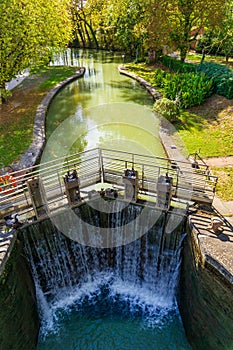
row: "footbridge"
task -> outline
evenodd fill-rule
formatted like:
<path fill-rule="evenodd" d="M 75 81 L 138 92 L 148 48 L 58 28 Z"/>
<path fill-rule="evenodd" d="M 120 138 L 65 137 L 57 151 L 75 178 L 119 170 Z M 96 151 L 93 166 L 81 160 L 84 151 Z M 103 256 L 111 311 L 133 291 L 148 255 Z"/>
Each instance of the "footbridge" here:
<path fill-rule="evenodd" d="M 211 205 L 213 200 L 218 177 L 212 176 L 206 164 L 192 164 L 188 161 L 178 161 L 171 159 L 101 148 L 95 148 L 86 151 L 60 158 L 22 170 L 1 176 L 0 193 L 0 219 L 17 212 L 26 217 L 39 217 L 68 205 L 72 206 L 96 196 L 117 197 L 133 202 L 146 202 L 153 206 L 166 210 L 175 203 L 193 203 Z M 76 168 L 76 177 L 72 179 L 67 176 L 68 171 L 72 172 L 74 167 Z"/>

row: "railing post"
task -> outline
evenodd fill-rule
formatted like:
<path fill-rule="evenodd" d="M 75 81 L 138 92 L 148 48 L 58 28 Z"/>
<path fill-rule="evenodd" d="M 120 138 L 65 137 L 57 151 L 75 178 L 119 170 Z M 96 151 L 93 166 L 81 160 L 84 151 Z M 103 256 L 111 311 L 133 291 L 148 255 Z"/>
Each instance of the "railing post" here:
<path fill-rule="evenodd" d="M 144 189 L 144 165 L 142 165 L 142 189 Z"/>
<path fill-rule="evenodd" d="M 105 182 L 104 167 L 103 160 L 103 156 L 102 149 L 100 148 L 98 148 L 99 160 L 99 170 L 100 174 L 101 182 Z"/>
<path fill-rule="evenodd" d="M 60 174 L 59 176 L 59 171 L 57 171 L 57 175 L 60 189 L 61 195 L 63 195 L 62 187 L 61 183 Z"/>

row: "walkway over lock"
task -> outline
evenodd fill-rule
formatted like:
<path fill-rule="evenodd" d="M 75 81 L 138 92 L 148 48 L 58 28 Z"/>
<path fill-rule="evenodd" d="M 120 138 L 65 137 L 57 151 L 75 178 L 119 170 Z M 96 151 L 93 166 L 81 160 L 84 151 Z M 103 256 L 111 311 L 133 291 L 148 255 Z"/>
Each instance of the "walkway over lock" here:
<path fill-rule="evenodd" d="M 160 206 L 160 196 L 164 190 L 167 202 L 163 205 L 163 209 L 168 209 L 171 201 L 177 201 L 182 203 L 193 202 L 203 204 L 211 205 L 213 200 L 217 181 L 217 177 L 211 175 L 207 166 L 200 163 L 197 168 L 190 163 L 163 158 L 101 148 L 95 148 L 90 150 L 67 156 L 66 158 L 58 158 L 49 162 L 38 165 L 2 176 L 3 181 L 1 185 L 0 200 L 0 219 L 7 215 L 14 213 L 24 214 L 30 216 L 40 216 L 39 209 L 46 205 L 46 210 L 53 211 L 58 209 L 68 203 L 67 194 L 67 189 L 64 181 L 64 177 L 68 170 L 73 169 L 74 164 L 76 164 L 78 176 L 78 187 L 79 199 L 85 200 L 99 194 L 98 191 L 102 188 L 106 189 L 113 186 L 119 196 L 123 198 L 127 198 L 127 184 L 131 187 L 135 185 L 133 178 L 127 176 L 126 169 L 135 171 L 137 175 L 135 192 L 136 198 L 132 195 L 132 201 L 143 200 L 149 201 L 151 205 Z M 30 189 L 29 183 L 36 179 L 42 183 L 42 197 L 39 204 Z M 170 183 L 163 184 L 167 178 Z"/>

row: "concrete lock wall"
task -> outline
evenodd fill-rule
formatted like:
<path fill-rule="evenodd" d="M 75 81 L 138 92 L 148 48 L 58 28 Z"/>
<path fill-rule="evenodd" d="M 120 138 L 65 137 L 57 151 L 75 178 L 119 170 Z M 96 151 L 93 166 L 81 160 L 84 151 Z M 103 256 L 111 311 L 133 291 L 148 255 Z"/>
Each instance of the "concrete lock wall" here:
<path fill-rule="evenodd" d="M 35 291 L 32 278 L 28 264 L 23 251 L 22 243 L 18 240 L 16 240 L 10 256 L 6 264 L 4 271 L 0 277 L 0 350 L 32 350 L 36 349 L 37 339 L 40 326 L 36 303 Z"/>
<path fill-rule="evenodd" d="M 218 269 L 206 261 L 199 247 L 195 232 L 188 228 L 189 233 L 184 243 L 183 254 L 183 258 L 181 272 L 179 298 L 179 306 L 187 337 L 194 350 L 233 350 L 233 286 L 221 273 Z"/>

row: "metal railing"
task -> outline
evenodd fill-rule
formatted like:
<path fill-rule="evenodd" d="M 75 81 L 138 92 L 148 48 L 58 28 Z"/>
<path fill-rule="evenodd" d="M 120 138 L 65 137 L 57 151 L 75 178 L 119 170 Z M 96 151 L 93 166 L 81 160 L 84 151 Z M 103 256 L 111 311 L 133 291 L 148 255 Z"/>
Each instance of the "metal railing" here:
<path fill-rule="evenodd" d="M 9 213 L 18 212 L 33 212 L 33 207 L 27 185 L 28 180 L 38 177 L 42 180 L 45 190 L 48 206 L 55 202 L 63 201 L 66 204 L 65 188 L 63 178 L 67 171 L 72 169 L 75 163 L 77 168 L 80 184 L 80 189 L 83 198 L 87 197 L 88 192 L 92 186 L 98 183 L 103 183 L 112 184 L 119 188 L 123 189 L 122 176 L 126 168 L 133 168 L 138 171 L 139 192 L 152 197 L 156 197 L 158 177 L 167 174 L 173 179 L 172 197 L 182 201 L 194 201 L 198 203 L 203 203 L 212 204 L 213 199 L 217 182 L 217 177 L 210 174 L 209 170 L 203 167 L 197 169 L 193 168 L 190 162 L 177 161 L 159 157 L 143 155 L 133 153 L 101 148 L 95 148 L 86 151 L 70 155 L 65 158 L 57 158 L 48 162 L 15 172 L 1 176 L 0 191 L 0 219 Z"/>

